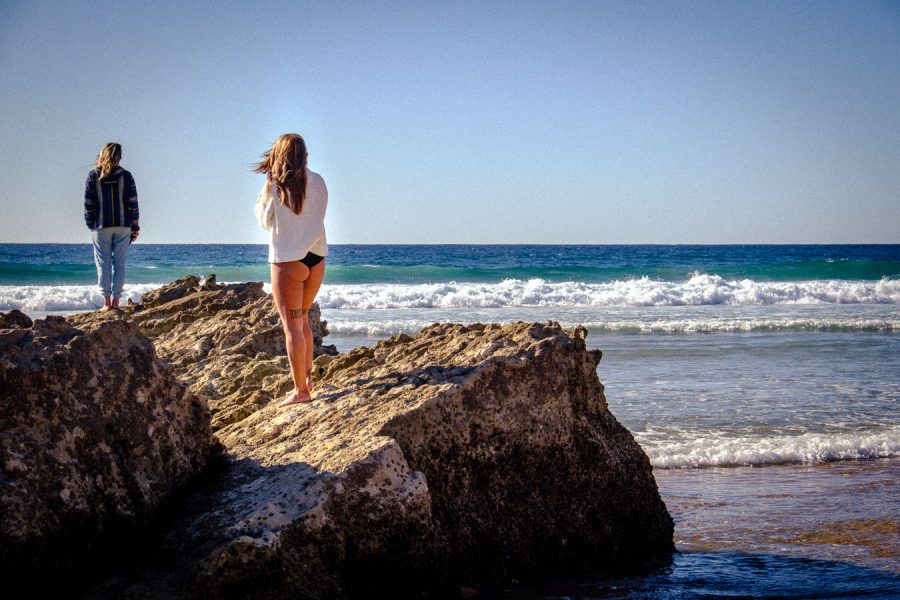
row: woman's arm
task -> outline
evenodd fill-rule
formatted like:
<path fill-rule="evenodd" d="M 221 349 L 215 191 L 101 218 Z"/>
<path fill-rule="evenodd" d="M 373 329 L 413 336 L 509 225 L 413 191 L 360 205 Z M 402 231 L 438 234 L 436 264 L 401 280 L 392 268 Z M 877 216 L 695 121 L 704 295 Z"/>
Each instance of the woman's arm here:
<path fill-rule="evenodd" d="M 274 218 L 275 207 L 269 192 L 269 183 L 267 182 L 263 187 L 256 200 L 254 211 L 257 221 L 262 228 L 267 231 L 271 230 Z"/>
<path fill-rule="evenodd" d="M 86 179 L 84 197 L 84 217 L 87 227 L 93 230 L 98 226 L 97 221 L 99 206 L 99 199 L 97 198 L 96 187 L 93 178 L 93 172 L 91 172 Z"/>
<path fill-rule="evenodd" d="M 127 209 L 129 212 L 132 232 L 136 232 L 140 230 L 139 221 L 139 210 L 138 197 L 136 189 L 136 185 L 133 176 L 128 172 L 126 181 L 127 191 L 126 189 L 127 199 Z M 132 240 L 137 236 L 132 235 Z"/>

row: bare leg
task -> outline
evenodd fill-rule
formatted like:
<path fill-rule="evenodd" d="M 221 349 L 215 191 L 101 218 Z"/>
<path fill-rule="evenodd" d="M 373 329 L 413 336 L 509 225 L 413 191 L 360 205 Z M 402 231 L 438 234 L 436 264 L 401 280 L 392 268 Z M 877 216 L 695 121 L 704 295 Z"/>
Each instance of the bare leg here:
<path fill-rule="evenodd" d="M 280 315 L 285 335 L 286 347 L 295 389 L 282 404 L 285 405 L 309 401 L 309 388 L 306 377 L 307 346 L 312 344 L 307 342 L 303 324 L 305 320 L 302 305 L 304 283 L 309 275 L 309 269 L 301 263 L 295 262 L 273 263 L 271 267 L 273 299 Z"/>
<path fill-rule="evenodd" d="M 308 313 L 313 303 L 321 285 L 325 269 L 325 260 L 311 268 L 309 276 L 304 285 L 302 305 L 304 313 L 302 321 L 307 342 L 306 357 L 306 377 L 308 389 L 312 389 L 312 377 L 311 379 L 313 361 L 314 339 L 309 323 L 309 317 Z"/>
<path fill-rule="evenodd" d="M 114 296 L 111 301 L 110 308 L 113 310 L 119 310 L 120 308 L 120 297 L 116 296 Z"/>
<path fill-rule="evenodd" d="M 311 390 L 313 386 L 312 377 L 312 359 L 314 347 L 314 338 L 309 323 L 309 318 L 308 309 L 303 310 L 302 322 L 304 335 L 307 341 L 306 349 L 306 353 L 304 357 L 305 381 L 308 389 Z"/>
<path fill-rule="evenodd" d="M 110 296 L 104 296 L 104 303 L 102 309 L 101 307 L 101 311 L 107 311 L 112 309 L 111 299 Z"/>

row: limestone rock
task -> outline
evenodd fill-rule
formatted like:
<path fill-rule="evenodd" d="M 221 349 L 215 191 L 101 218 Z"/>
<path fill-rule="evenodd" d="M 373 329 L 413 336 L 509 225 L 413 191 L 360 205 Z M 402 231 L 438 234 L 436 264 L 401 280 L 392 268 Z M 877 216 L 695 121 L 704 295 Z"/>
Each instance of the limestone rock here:
<path fill-rule="evenodd" d="M 629 432 L 610 414 L 595 370 L 601 353 L 585 349 L 583 328 L 568 333 L 554 323 L 517 325 L 433 325 L 414 337 L 399 335 L 372 348 L 360 348 L 331 360 L 315 390 L 313 404 L 280 409 L 273 403 L 218 431 L 221 441 L 243 466 L 244 480 L 218 493 L 213 508 L 191 522 L 186 534 L 213 549 L 196 570 L 193 591 L 196 598 L 329 597 L 415 594 L 451 583 L 471 585 L 602 568 L 672 552 L 673 523 L 660 497 L 647 458 Z"/>
<path fill-rule="evenodd" d="M 270 296 L 264 292 L 262 283 L 217 284 L 213 274 L 203 280 L 195 276 L 188 276 L 143 295 L 140 303 L 127 307 L 120 314 L 86 313 L 69 318 L 75 323 L 100 321 L 121 318 L 137 323 L 142 333 L 152 340 L 161 358 L 169 362 L 181 378 L 190 383 L 192 391 L 208 401 L 212 411 L 214 431 L 242 419 L 275 399 L 283 397 L 293 388 L 280 320 Z M 321 320 L 318 306 L 314 304 L 309 316 L 314 338 L 314 355 L 336 354 L 334 347 L 324 346 L 322 342 L 327 333 L 326 323 Z"/>
<path fill-rule="evenodd" d="M 51 574 L 54 567 L 68 566 L 106 533 L 138 525 L 167 497 L 206 465 L 215 447 L 209 426 L 210 416 L 206 403 L 189 392 L 156 355 L 150 341 L 139 333 L 137 327 L 122 320 L 108 320 L 75 328 L 61 317 L 48 317 L 28 327 L 0 329 L 0 572 L 6 576 L 33 568 Z M 23 321 L 15 315 L 0 315 L 0 322 Z"/>
<path fill-rule="evenodd" d="M 194 391 L 211 402 L 217 436 L 232 460 L 215 485 L 196 493 L 161 540 L 154 564 L 133 580 L 117 577 L 96 588 L 87 598 L 323 598 L 441 596 L 486 584 L 597 570 L 671 553 L 674 526 L 656 487 L 649 461 L 628 431 L 610 414 L 596 371 L 601 352 L 587 350 L 583 327 L 567 333 L 558 324 L 434 325 L 413 336 L 401 334 L 370 348 L 317 358 L 314 402 L 281 409 L 276 401 L 291 385 L 278 316 L 260 284 L 224 285 L 190 276 L 150 293 L 119 315 L 95 313 L 72 319 L 77 324 L 133 320 Z M 318 345 L 326 331 L 316 315 Z"/>

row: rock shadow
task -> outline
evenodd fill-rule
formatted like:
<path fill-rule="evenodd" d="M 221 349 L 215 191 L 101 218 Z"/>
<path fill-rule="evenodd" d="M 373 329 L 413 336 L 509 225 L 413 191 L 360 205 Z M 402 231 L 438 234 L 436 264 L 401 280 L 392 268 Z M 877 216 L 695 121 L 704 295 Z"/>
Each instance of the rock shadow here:
<path fill-rule="evenodd" d="M 111 533 L 93 556 L 91 562 L 73 570 L 23 582 L 20 588 L 36 597 L 51 597 L 91 600 L 142 598 L 189 598 L 195 595 L 198 574 L 203 572 L 203 564 L 216 555 L 217 550 L 233 542 L 240 532 L 253 532 L 263 535 L 267 526 L 277 529 L 279 524 L 269 524 L 267 507 L 272 503 L 287 499 L 291 493 L 308 489 L 332 474 L 305 463 L 295 463 L 266 467 L 249 458 L 237 459 L 223 457 L 166 502 L 146 527 Z M 277 598 L 283 581 L 275 572 L 265 578 L 247 577 L 242 573 L 240 586 L 252 586 L 254 595 L 264 596 L 268 588 Z M 224 597 L 242 597 L 243 590 L 228 588 L 228 582 L 220 582 Z M 272 492 L 283 487 L 283 493 Z"/>

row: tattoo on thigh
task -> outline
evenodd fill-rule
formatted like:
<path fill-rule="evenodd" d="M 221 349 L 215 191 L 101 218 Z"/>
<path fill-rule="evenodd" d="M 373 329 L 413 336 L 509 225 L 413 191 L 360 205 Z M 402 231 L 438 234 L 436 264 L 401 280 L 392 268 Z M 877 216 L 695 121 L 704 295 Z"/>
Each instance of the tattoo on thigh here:
<path fill-rule="evenodd" d="M 288 309 L 288 317 L 292 319 L 296 319 L 303 318 L 305 312 L 299 309 Z"/>

